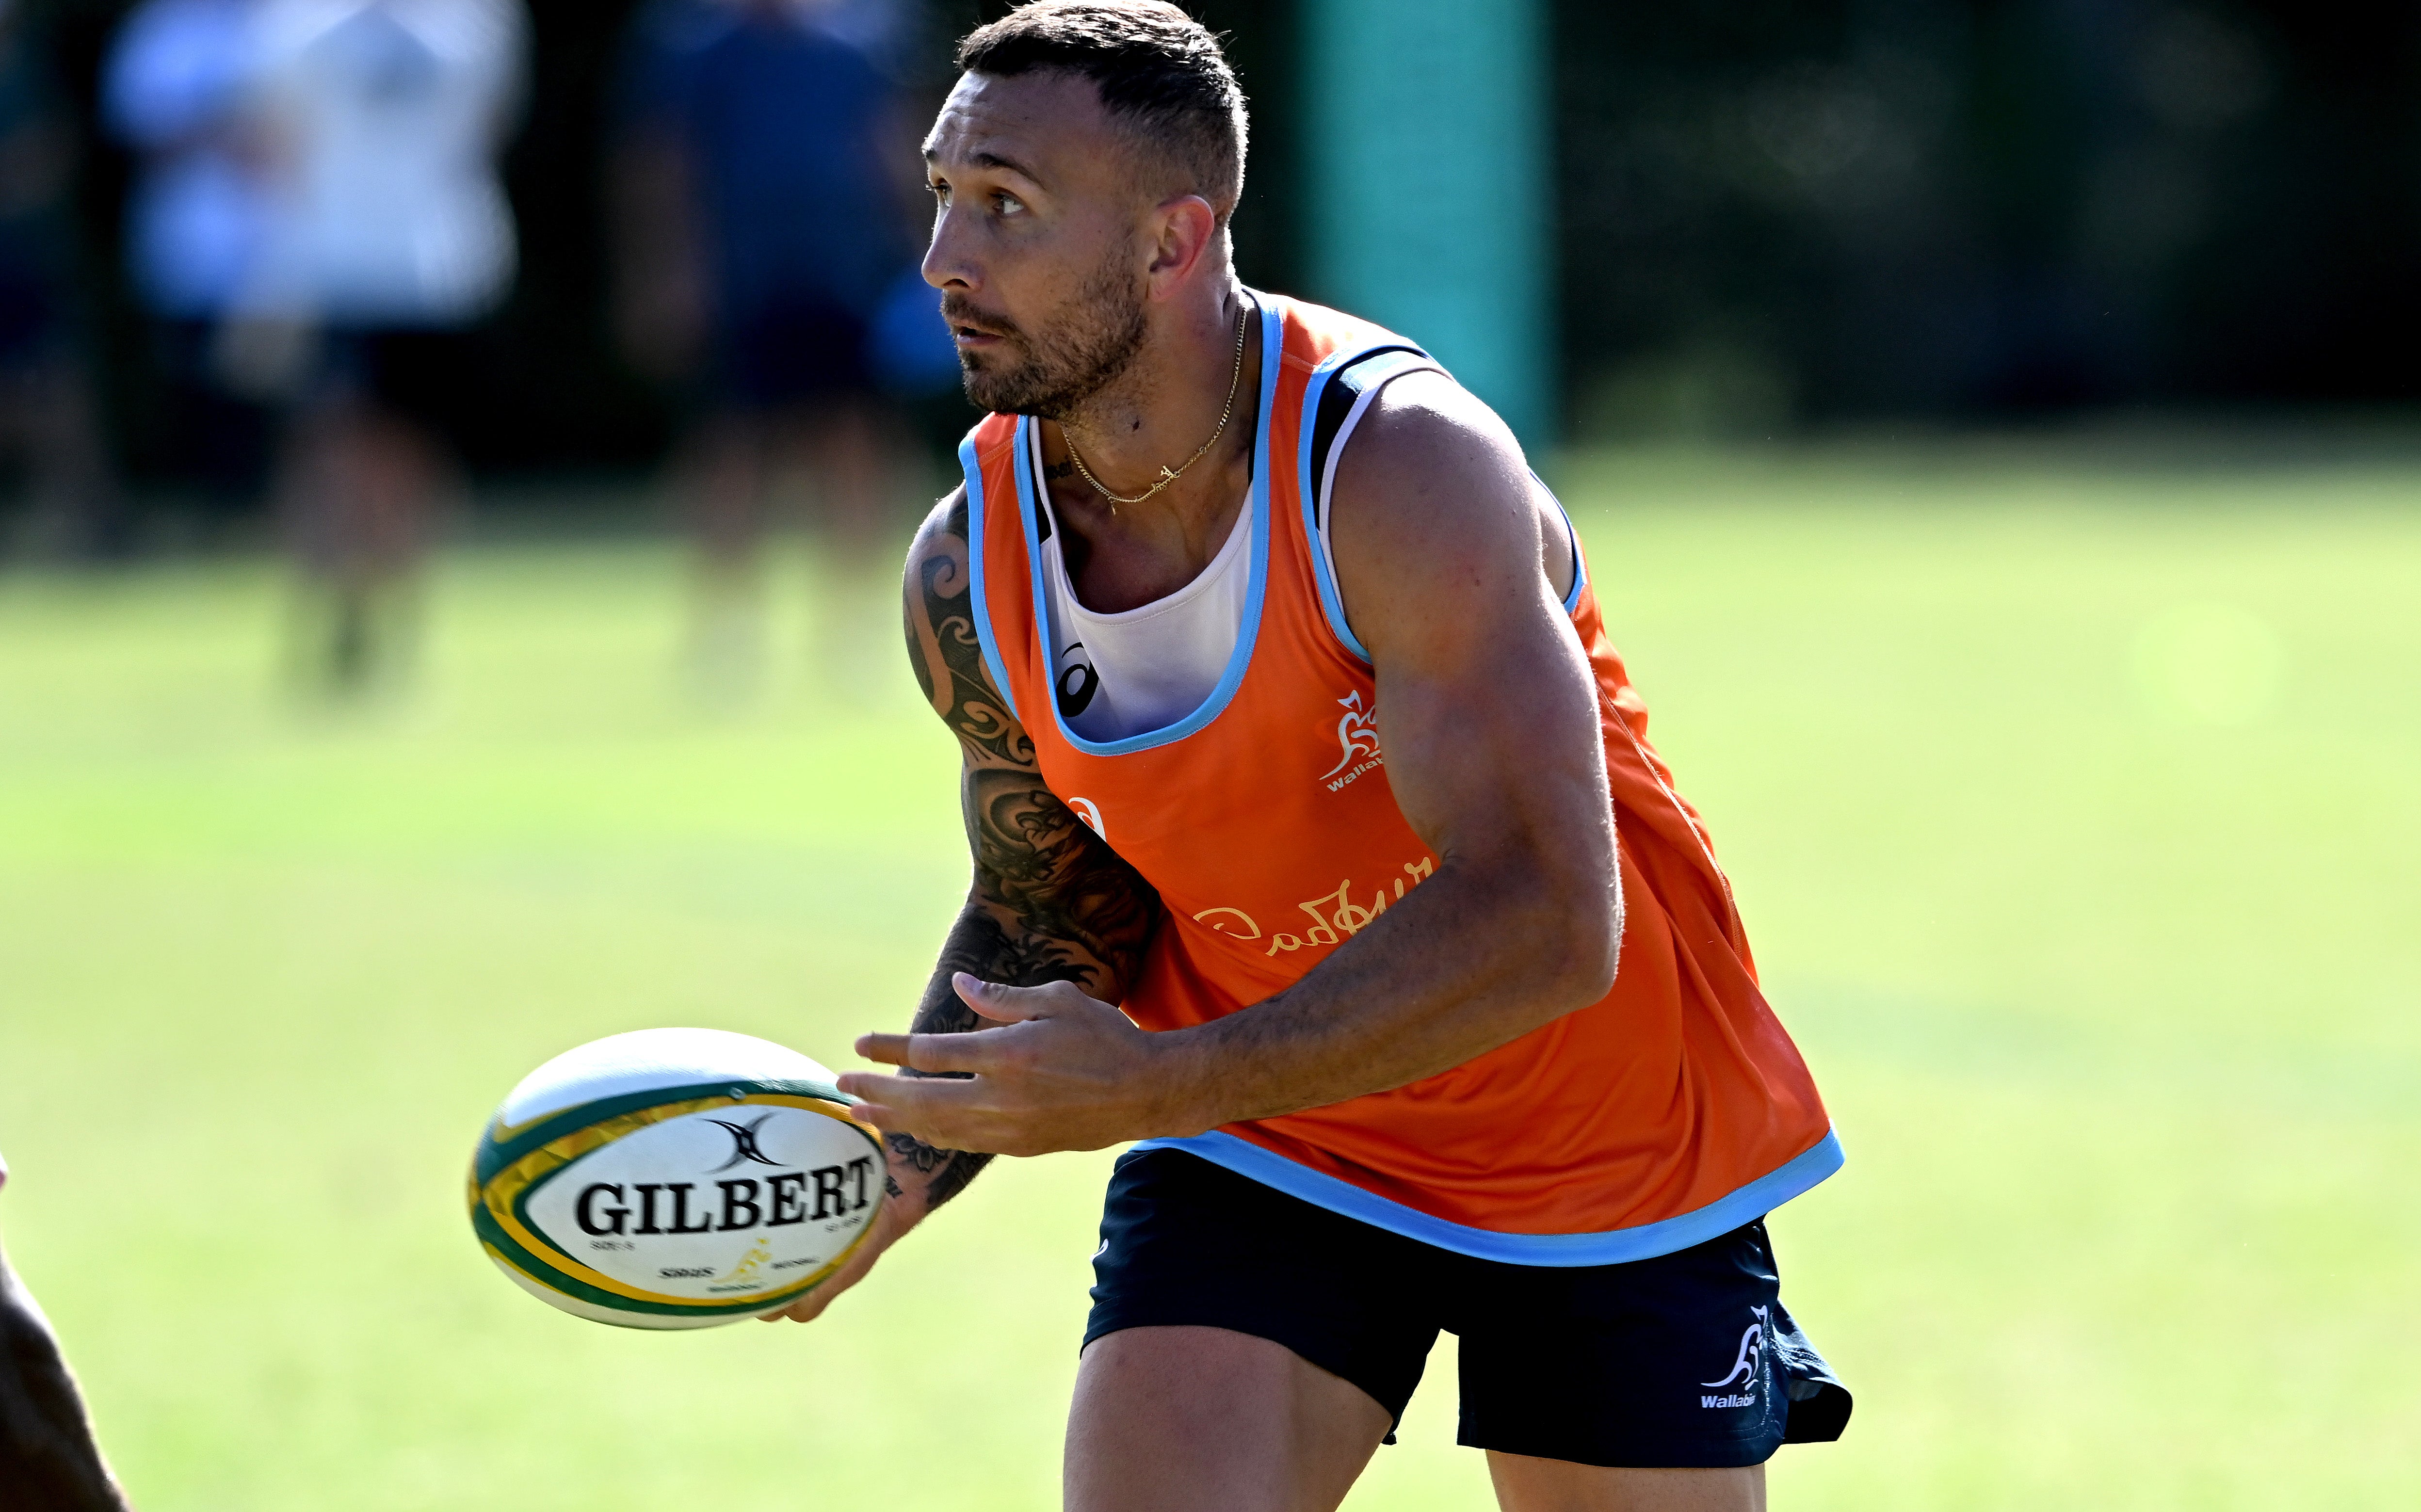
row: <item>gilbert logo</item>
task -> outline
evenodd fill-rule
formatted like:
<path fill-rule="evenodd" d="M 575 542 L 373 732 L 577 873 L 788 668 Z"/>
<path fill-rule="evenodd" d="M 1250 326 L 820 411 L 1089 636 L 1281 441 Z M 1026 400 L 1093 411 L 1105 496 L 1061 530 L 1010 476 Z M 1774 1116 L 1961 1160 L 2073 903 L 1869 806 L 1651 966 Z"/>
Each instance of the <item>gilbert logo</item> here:
<path fill-rule="evenodd" d="M 1717 1380 L 1700 1383 L 1719 1395 L 1701 1395 L 1702 1409 L 1725 1409 L 1756 1406 L 1755 1387 L 1758 1379 L 1765 1341 L 1768 1308 L 1761 1306 L 1750 1309 L 1755 1319 L 1743 1333 L 1732 1368 Z"/>
<path fill-rule="evenodd" d="M 1105 825 L 1099 805 L 1092 801 L 1083 797 L 1073 797 L 1066 800 L 1067 805 L 1075 815 L 1083 822 L 1100 837 L 1106 839 Z"/>
<path fill-rule="evenodd" d="M 780 1164 L 761 1152 L 758 1144 L 758 1132 L 775 1115 L 767 1114 L 745 1125 L 711 1118 L 705 1120 L 725 1130 L 733 1139 L 735 1147 L 732 1156 L 721 1165 L 715 1167 L 708 1174 L 716 1174 L 746 1161 L 771 1166 Z"/>
<path fill-rule="evenodd" d="M 1366 772 L 1382 766 L 1375 709 L 1365 709 L 1359 690 L 1336 701 L 1345 711 L 1335 729 L 1341 751 L 1340 762 L 1319 779 L 1335 792 Z"/>

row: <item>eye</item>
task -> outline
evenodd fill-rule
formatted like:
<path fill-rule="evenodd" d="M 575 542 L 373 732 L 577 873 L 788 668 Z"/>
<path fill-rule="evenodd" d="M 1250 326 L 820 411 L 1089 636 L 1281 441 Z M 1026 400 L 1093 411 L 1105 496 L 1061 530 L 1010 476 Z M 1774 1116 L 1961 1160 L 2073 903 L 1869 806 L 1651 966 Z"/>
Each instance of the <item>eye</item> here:
<path fill-rule="evenodd" d="M 1027 209 L 1018 197 L 1006 192 L 994 192 L 993 199 L 996 211 L 1005 217 L 1025 213 Z"/>
<path fill-rule="evenodd" d="M 938 205 L 945 209 L 949 202 L 950 191 L 948 185 L 938 179 L 929 180 L 927 187 Z"/>

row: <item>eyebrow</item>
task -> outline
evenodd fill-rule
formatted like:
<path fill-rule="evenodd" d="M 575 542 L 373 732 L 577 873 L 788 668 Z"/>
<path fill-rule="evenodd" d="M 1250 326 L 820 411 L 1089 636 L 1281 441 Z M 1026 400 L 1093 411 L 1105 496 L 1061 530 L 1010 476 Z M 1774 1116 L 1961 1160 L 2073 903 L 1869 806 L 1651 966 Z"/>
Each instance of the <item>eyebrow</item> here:
<path fill-rule="evenodd" d="M 1017 174 L 1039 185 L 1043 183 L 1041 178 L 1023 163 L 990 151 L 979 151 L 970 155 L 967 161 L 976 167 L 1007 170 Z M 929 163 L 937 161 L 939 154 L 929 146 L 923 149 L 924 159 Z"/>

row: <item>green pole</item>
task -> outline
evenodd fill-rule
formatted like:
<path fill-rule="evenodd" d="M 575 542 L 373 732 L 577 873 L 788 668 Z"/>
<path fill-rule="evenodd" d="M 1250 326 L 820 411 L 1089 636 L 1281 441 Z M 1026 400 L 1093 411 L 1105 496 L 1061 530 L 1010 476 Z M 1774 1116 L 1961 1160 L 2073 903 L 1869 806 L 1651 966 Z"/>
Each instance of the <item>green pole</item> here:
<path fill-rule="evenodd" d="M 1507 421 L 1534 453 L 1552 441 L 1556 425 L 1550 319 L 1551 195 L 1545 0 L 1305 0 L 1313 294 L 1418 341 Z"/>

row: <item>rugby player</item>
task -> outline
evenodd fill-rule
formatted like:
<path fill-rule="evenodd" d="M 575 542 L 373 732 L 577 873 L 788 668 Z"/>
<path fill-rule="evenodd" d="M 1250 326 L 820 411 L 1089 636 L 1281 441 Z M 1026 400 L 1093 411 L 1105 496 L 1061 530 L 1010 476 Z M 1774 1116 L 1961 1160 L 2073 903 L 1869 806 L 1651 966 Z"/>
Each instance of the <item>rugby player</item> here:
<path fill-rule="evenodd" d="M 0 1512 L 127 1512 L 128 1504 L 97 1444 L 78 1387 L 48 1322 L 30 1292 L 20 1283 L 0 1250 Z M 0 1158 L 0 1189 L 8 1183 L 8 1164 Z"/>
<path fill-rule="evenodd" d="M 1398 1422 L 1440 1329 L 1460 1335 L 1460 1442 L 1483 1449 L 1507 1510 L 1760 1507 L 1763 1463 L 1782 1442 L 1837 1437 L 1850 1399 L 1784 1308 L 1762 1215 L 1835 1170 L 1841 1156 L 1810 1074 L 1758 991 L 1742 924 L 1703 828 L 1653 750 L 1575 535 L 1504 425 L 1406 336 L 1237 281 L 1227 230 L 1243 182 L 1244 103 L 1214 38 L 1171 5 L 1041 0 L 966 37 L 960 78 L 924 145 L 937 215 L 927 262 L 983 420 L 961 449 L 966 480 L 927 520 L 909 558 L 904 612 L 913 662 L 935 710 L 959 737 L 975 882 L 909 1035 L 868 1035 L 859 1053 L 901 1071 L 840 1079 L 888 1139 L 896 1200 L 853 1265 L 789 1316 L 809 1319 L 991 1158 L 1138 1142 L 1113 1176 L 1066 1449 L 1065 1499 L 1078 1512 L 1333 1508 Z"/>

